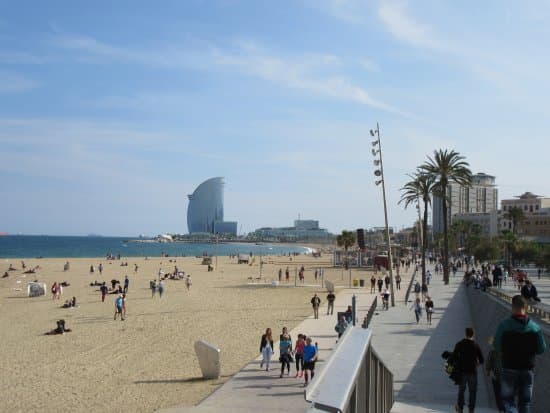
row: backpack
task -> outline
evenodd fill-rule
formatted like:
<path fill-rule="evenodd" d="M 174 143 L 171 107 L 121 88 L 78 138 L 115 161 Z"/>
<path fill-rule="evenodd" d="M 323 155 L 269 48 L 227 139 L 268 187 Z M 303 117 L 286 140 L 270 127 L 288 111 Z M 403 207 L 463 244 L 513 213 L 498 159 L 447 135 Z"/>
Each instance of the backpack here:
<path fill-rule="evenodd" d="M 459 363 L 459 359 L 458 355 L 453 352 L 445 351 L 441 355 L 446 361 L 444 367 L 445 372 L 448 374 L 449 378 L 453 381 L 455 385 L 458 385 L 461 377 Z"/>

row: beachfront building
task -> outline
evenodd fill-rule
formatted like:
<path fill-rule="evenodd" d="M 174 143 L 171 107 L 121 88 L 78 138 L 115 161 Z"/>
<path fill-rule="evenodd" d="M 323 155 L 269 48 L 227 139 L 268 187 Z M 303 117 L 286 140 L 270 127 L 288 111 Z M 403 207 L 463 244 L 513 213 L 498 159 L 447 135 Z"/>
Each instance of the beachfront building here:
<path fill-rule="evenodd" d="M 521 195 L 511 199 L 502 200 L 501 205 L 502 209 L 500 226 L 500 230 L 513 230 L 513 225 L 507 214 L 512 208 L 520 208 L 523 212 L 523 219 L 519 222 L 516 231 L 518 235 L 522 238 L 540 242 L 550 242 L 550 198 L 546 198 L 529 192 L 526 192 Z"/>
<path fill-rule="evenodd" d="M 222 177 L 216 177 L 207 180 L 200 184 L 191 195 L 188 195 L 189 201 L 187 212 L 187 220 L 188 230 L 190 234 L 199 233 L 224 234 L 237 235 L 237 222 L 228 222 L 224 221 L 224 212 L 223 197 L 224 181 Z"/>
<path fill-rule="evenodd" d="M 284 242 L 289 241 L 316 241 L 323 242 L 331 240 L 333 236 L 325 229 L 319 228 L 319 221 L 315 220 L 294 220 L 294 226 L 288 227 L 265 227 L 257 229 L 252 233 L 250 233 L 248 237 L 255 240 L 274 241 L 280 241 Z"/>
<path fill-rule="evenodd" d="M 494 237 L 499 235 L 499 224 L 501 217 L 500 211 L 494 210 L 489 212 L 475 213 L 455 214 L 453 217 L 453 222 L 462 221 L 469 222 L 480 227 L 481 235 L 490 237 Z"/>
<path fill-rule="evenodd" d="M 478 173 L 472 176 L 472 183 L 471 187 L 465 187 L 455 183 L 450 183 L 447 188 L 448 208 L 448 214 L 447 218 L 450 226 L 456 215 L 488 213 L 498 210 L 498 190 L 495 183 L 495 177 L 484 173 Z M 434 233 L 442 233 L 444 220 L 443 213 L 443 199 L 434 195 L 432 205 L 433 212 L 432 217 L 432 225 Z"/>

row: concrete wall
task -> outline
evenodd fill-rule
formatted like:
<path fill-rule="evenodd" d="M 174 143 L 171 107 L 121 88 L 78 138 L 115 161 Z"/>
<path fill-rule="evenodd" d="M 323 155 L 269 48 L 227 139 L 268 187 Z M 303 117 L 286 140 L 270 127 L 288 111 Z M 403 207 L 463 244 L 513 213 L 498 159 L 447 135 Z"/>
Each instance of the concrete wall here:
<path fill-rule="evenodd" d="M 476 334 L 476 339 L 483 350 L 484 355 L 488 355 L 488 338 L 495 334 L 497 326 L 501 320 L 510 316 L 511 308 L 509 304 L 504 302 L 489 294 L 477 290 L 471 287 L 463 287 L 466 291 Z M 533 413 L 550 413 L 550 350 L 548 350 L 541 356 L 537 356 L 535 372 L 535 382 L 533 400 Z M 550 328 L 546 323 L 538 322 L 544 332 L 547 344 L 550 345 Z M 488 388 L 492 389 L 490 383 Z"/>

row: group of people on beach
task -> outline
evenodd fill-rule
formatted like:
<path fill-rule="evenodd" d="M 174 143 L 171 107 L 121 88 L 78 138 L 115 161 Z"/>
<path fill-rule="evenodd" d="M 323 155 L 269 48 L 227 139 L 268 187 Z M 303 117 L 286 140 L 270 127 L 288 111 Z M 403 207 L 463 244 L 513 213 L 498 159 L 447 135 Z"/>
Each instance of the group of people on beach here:
<path fill-rule="evenodd" d="M 295 360 L 296 371 L 295 378 L 304 378 L 304 386 L 307 386 L 309 379 L 314 377 L 315 371 L 315 363 L 318 358 L 318 350 L 317 343 L 313 344 L 312 339 L 304 334 L 298 334 L 297 340 L 293 347 L 292 338 L 288 332 L 287 328 L 283 327 L 279 340 L 279 361 L 281 365 L 280 372 L 280 378 L 283 378 L 286 370 L 286 375 L 290 376 L 290 365 Z M 260 363 L 260 370 L 265 366 L 266 371 L 270 371 L 270 365 L 272 357 L 275 353 L 273 336 L 271 328 L 267 328 L 265 333 L 261 336 L 260 351 L 262 355 L 262 359 Z"/>

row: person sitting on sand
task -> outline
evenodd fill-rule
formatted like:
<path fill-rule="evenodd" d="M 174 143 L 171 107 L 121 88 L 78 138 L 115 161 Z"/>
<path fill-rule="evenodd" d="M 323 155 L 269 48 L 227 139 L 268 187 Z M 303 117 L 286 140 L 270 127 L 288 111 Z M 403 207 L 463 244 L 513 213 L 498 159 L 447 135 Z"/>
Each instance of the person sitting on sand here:
<path fill-rule="evenodd" d="M 71 332 L 72 330 L 66 327 L 65 324 L 65 320 L 61 319 L 56 322 L 57 326 L 58 327 L 53 330 L 44 334 L 48 335 L 52 335 L 63 334 L 66 332 Z"/>
<path fill-rule="evenodd" d="M 14 265 L 10 264 L 8 270 L 9 271 L 16 271 L 16 268 L 12 266 Z"/>
<path fill-rule="evenodd" d="M 111 281 L 112 289 L 115 289 L 117 283 L 118 285 L 119 281 L 116 279 L 112 279 Z"/>
<path fill-rule="evenodd" d="M 30 269 L 25 271 L 24 270 L 24 274 L 34 274 L 35 272 L 35 270 L 34 269 Z"/>
<path fill-rule="evenodd" d="M 2 278 L 5 278 L 9 277 L 9 273 L 7 271 L 3 274 Z"/>
<path fill-rule="evenodd" d="M 63 303 L 62 308 L 71 308 L 76 307 L 76 298 L 74 297 L 70 300 L 66 300 L 64 304 Z"/>

